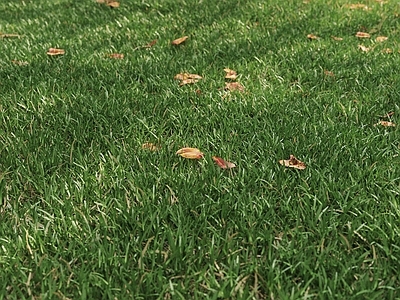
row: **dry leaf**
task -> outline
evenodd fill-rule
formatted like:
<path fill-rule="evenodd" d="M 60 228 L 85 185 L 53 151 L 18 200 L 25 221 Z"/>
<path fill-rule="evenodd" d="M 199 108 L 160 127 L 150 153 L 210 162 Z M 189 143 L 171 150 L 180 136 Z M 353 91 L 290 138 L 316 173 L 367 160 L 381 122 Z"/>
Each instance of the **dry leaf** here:
<path fill-rule="evenodd" d="M 382 121 L 382 120 L 377 123 L 373 125 L 375 126 L 380 125 L 386 127 L 395 127 L 396 125 L 395 123 L 387 121 Z"/>
<path fill-rule="evenodd" d="M 358 47 L 361 51 L 366 52 L 370 51 L 370 48 L 366 47 L 362 45 L 358 45 Z"/>
<path fill-rule="evenodd" d="M 106 5 L 112 8 L 117 8 L 121 5 L 119 4 L 121 3 L 114 1 L 110 2 L 107 2 Z"/>
<path fill-rule="evenodd" d="M 313 34 L 309 34 L 308 33 L 307 38 L 313 40 L 317 39 L 319 38 L 315 35 Z"/>
<path fill-rule="evenodd" d="M 332 35 L 332 39 L 336 41 L 342 41 L 343 39 L 344 38 L 333 36 Z"/>
<path fill-rule="evenodd" d="M 53 48 L 49 48 L 48 52 L 47 50 L 47 55 L 52 56 L 62 55 L 65 54 L 65 50 L 63 49 Z"/>
<path fill-rule="evenodd" d="M 143 144 L 142 145 L 142 149 L 153 151 L 156 151 L 160 149 L 161 147 L 158 145 L 153 143 L 147 142 Z"/>
<path fill-rule="evenodd" d="M 370 34 L 369 34 L 365 32 L 357 32 L 355 36 L 359 38 L 370 38 Z"/>
<path fill-rule="evenodd" d="M 185 41 L 189 38 L 188 36 L 184 36 L 184 37 L 179 38 L 172 41 L 171 44 L 175 45 L 179 45 Z"/>
<path fill-rule="evenodd" d="M 30 64 L 28 62 L 24 61 L 15 60 L 12 60 L 10 61 L 16 65 L 23 66 Z"/>
<path fill-rule="evenodd" d="M 377 42 L 383 42 L 389 39 L 387 38 L 389 37 L 383 36 L 378 36 L 376 39 Z"/>
<path fill-rule="evenodd" d="M 236 91 L 236 90 L 240 92 L 244 92 L 244 87 L 238 82 L 228 82 L 226 83 L 225 84 L 225 88 L 224 88 L 225 90 Z"/>
<path fill-rule="evenodd" d="M 203 78 L 199 75 L 195 74 L 184 73 L 180 73 L 176 75 L 175 74 L 174 79 L 180 80 L 180 86 L 188 84 L 192 84 L 198 82 L 198 81 Z"/>
<path fill-rule="evenodd" d="M 326 70 L 324 70 L 324 74 L 327 76 L 334 77 L 335 76 L 333 72 Z"/>
<path fill-rule="evenodd" d="M 185 158 L 192 159 L 199 159 L 203 158 L 204 154 L 198 149 L 196 148 L 185 147 L 178 150 L 176 153 L 177 154 Z"/>
<path fill-rule="evenodd" d="M 237 72 L 228 68 L 226 68 L 223 70 L 227 73 L 226 74 L 225 78 L 228 79 L 236 80 L 237 76 Z"/>
<path fill-rule="evenodd" d="M 193 84 L 198 82 L 200 80 L 196 79 L 185 79 L 181 81 L 179 85 L 182 86 L 188 84 Z"/>
<path fill-rule="evenodd" d="M 284 166 L 287 167 L 294 168 L 302 170 L 306 168 L 306 164 L 298 160 L 295 156 L 291 155 L 290 156 L 289 160 L 279 160 L 279 163 Z"/>
<path fill-rule="evenodd" d="M 366 5 L 364 4 L 358 3 L 356 4 L 350 4 L 344 5 L 347 7 L 351 9 L 360 9 L 368 10 L 372 9 L 370 8 Z"/>
<path fill-rule="evenodd" d="M 109 54 L 108 57 L 114 59 L 122 59 L 124 58 L 124 54 L 116 53 L 111 53 L 113 54 Z"/>
<path fill-rule="evenodd" d="M 144 48 L 151 48 L 152 47 L 157 43 L 157 39 L 153 40 L 144 46 Z"/>
<path fill-rule="evenodd" d="M 393 50 L 389 48 L 386 48 L 382 50 L 382 53 L 390 54 L 393 53 Z"/>
<path fill-rule="evenodd" d="M 225 169 L 230 169 L 236 167 L 236 165 L 235 164 L 225 160 L 219 157 L 215 156 L 212 157 L 212 158 L 214 161 L 220 168 Z"/>
<path fill-rule="evenodd" d="M 394 115 L 394 111 L 391 111 L 387 113 L 384 115 L 378 117 L 382 118 L 389 118 Z"/>
<path fill-rule="evenodd" d="M 3 38 L 14 38 L 18 37 L 16 38 L 22 37 L 18 34 L 14 34 L 0 33 L 0 37 Z"/>

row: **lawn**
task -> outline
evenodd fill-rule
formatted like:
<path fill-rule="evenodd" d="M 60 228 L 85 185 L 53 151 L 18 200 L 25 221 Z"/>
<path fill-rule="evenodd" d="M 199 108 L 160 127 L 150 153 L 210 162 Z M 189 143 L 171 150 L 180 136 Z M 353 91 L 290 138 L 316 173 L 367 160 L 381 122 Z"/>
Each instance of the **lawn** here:
<path fill-rule="evenodd" d="M 287 1 L 179 0 L 144 1 L 124 0 L 115 8 L 88 0 L 9 0 L 0 2 L 0 299 L 394 299 L 400 297 L 400 136 L 398 128 L 400 109 L 400 6 L 398 1 L 365 1 L 361 3 L 332 0 Z M 204 154 L 200 159 L 189 159 L 176 154 L 182 147 L 196 147 Z M 195 83 L 182 85 L 174 77 L 181 73 L 199 74 L 202 78 Z M 306 169 L 287 168 L 278 162 L 291 156 L 305 163 Z M 235 164 L 234 168 L 222 169 L 213 161 L 213 155 Z M 225 79 L 225 67 L 237 71 L 237 79 Z M 64 55 L 46 55 L 49 48 L 64 49 Z M 171 41 L 188 35 L 186 42 L 174 46 Z M 226 88 L 234 81 L 244 90 Z"/>

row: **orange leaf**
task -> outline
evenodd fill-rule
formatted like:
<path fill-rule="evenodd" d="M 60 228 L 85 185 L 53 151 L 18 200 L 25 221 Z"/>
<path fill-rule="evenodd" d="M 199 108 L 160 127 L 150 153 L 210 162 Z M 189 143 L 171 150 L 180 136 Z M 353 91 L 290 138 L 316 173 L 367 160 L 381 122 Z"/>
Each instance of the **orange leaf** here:
<path fill-rule="evenodd" d="M 376 39 L 377 42 L 383 42 L 389 39 L 387 38 L 389 37 L 382 36 L 378 36 Z"/>
<path fill-rule="evenodd" d="M 185 158 L 192 159 L 201 159 L 204 155 L 199 149 L 195 148 L 186 147 L 178 150 L 176 153 L 177 154 Z"/>
<path fill-rule="evenodd" d="M 355 36 L 359 38 L 370 38 L 370 34 L 369 34 L 365 32 L 357 32 Z"/>
<path fill-rule="evenodd" d="M 109 58 L 116 59 L 122 59 L 124 58 L 124 54 L 116 53 L 111 53 L 113 54 L 109 54 Z"/>
<path fill-rule="evenodd" d="M 302 170 L 306 168 L 306 164 L 298 160 L 295 156 L 291 155 L 290 156 L 289 160 L 279 160 L 279 163 L 284 166 L 287 167 L 294 168 Z"/>
<path fill-rule="evenodd" d="M 184 36 L 184 37 L 179 38 L 172 41 L 171 44 L 175 45 L 179 45 L 185 41 L 189 38 L 188 36 Z"/>
<path fill-rule="evenodd" d="M 143 144 L 142 145 L 142 149 L 144 149 L 152 151 L 156 151 L 160 149 L 161 148 L 160 146 L 153 143 L 147 142 Z"/>
<path fill-rule="evenodd" d="M 212 157 L 212 158 L 217 165 L 223 169 L 230 169 L 236 167 L 236 165 L 235 164 L 225 160 L 219 157 L 215 156 Z"/>
<path fill-rule="evenodd" d="M 47 50 L 47 55 L 52 56 L 62 55 L 65 54 L 65 50 L 63 49 L 53 48 L 49 48 L 48 52 Z"/>
<path fill-rule="evenodd" d="M 307 38 L 313 40 L 317 39 L 319 38 L 315 35 L 313 34 L 309 34 L 308 33 Z"/>
<path fill-rule="evenodd" d="M 362 45 L 358 45 L 358 47 L 361 51 L 366 52 L 370 51 L 370 48 L 366 47 Z"/>
<path fill-rule="evenodd" d="M 235 80 L 237 77 L 237 72 L 228 68 L 226 68 L 223 70 L 227 73 L 226 74 L 225 78 L 227 79 L 230 79 Z"/>
<path fill-rule="evenodd" d="M 244 87 L 238 82 L 228 82 L 226 83 L 225 84 L 225 88 L 223 89 L 227 90 L 234 91 L 236 90 L 240 92 L 244 92 Z"/>
<path fill-rule="evenodd" d="M 375 126 L 380 125 L 386 127 L 395 127 L 396 125 L 395 123 L 387 121 L 382 121 L 382 120 L 377 123 L 373 125 Z"/>

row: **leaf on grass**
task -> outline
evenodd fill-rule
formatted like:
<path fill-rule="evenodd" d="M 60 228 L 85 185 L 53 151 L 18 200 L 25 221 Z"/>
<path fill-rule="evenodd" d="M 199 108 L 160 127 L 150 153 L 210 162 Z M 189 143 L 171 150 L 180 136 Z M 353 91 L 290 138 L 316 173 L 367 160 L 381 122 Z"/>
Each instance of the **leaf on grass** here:
<path fill-rule="evenodd" d="M 291 155 L 290 154 L 290 158 L 287 160 L 279 160 L 279 163 L 284 166 L 287 167 L 293 168 L 301 170 L 305 169 L 306 167 L 305 163 L 298 160 L 295 156 Z"/>
<path fill-rule="evenodd" d="M 363 45 L 358 45 L 358 47 L 361 51 L 366 52 L 370 51 L 371 48 L 366 47 Z"/>
<path fill-rule="evenodd" d="M 225 88 L 224 88 L 225 90 L 234 91 L 244 92 L 244 88 L 243 85 L 242 85 L 238 82 L 228 82 L 226 83 L 225 84 Z"/>
<path fill-rule="evenodd" d="M 12 63 L 19 66 L 25 66 L 29 64 L 27 61 L 11 60 Z"/>
<path fill-rule="evenodd" d="M 381 118 L 389 118 L 394 115 L 394 111 L 391 111 L 389 112 L 384 115 L 378 116 Z"/>
<path fill-rule="evenodd" d="M 336 41 L 343 41 L 343 38 L 334 36 L 332 36 L 332 39 Z"/>
<path fill-rule="evenodd" d="M 153 143 L 147 142 L 143 144 L 142 145 L 142 149 L 146 150 L 153 151 L 153 152 L 159 150 L 161 147 L 158 145 Z"/>
<path fill-rule="evenodd" d="M 157 42 L 157 39 L 155 39 L 153 40 L 144 46 L 144 48 L 150 48 L 154 46 Z"/>
<path fill-rule="evenodd" d="M 395 127 L 396 125 L 396 124 L 392 122 L 386 121 L 380 120 L 382 121 L 377 122 L 379 123 L 374 124 L 374 126 L 380 125 L 384 127 Z"/>
<path fill-rule="evenodd" d="M 344 5 L 347 7 L 351 9 L 360 9 L 368 10 L 372 9 L 367 6 L 367 5 L 359 3 L 355 3 L 357 4 L 350 4 Z"/>
<path fill-rule="evenodd" d="M 212 157 L 212 158 L 214 161 L 220 168 L 225 169 L 230 169 L 235 167 L 237 166 L 233 163 L 225 160 L 219 157 L 215 156 Z"/>
<path fill-rule="evenodd" d="M 198 149 L 196 148 L 186 147 L 178 150 L 176 153 L 177 154 L 185 158 L 192 159 L 199 159 L 203 158 L 204 154 Z"/>
<path fill-rule="evenodd" d="M 389 37 L 383 36 L 378 36 L 376 39 L 377 42 L 383 42 L 389 39 L 387 38 Z"/>
<path fill-rule="evenodd" d="M 113 54 L 109 54 L 108 57 L 114 59 L 122 59 L 124 58 L 124 54 L 116 53 L 111 53 Z"/>
<path fill-rule="evenodd" d="M 49 48 L 48 52 L 47 50 L 47 55 L 52 56 L 63 55 L 65 54 L 65 50 L 63 49 L 53 48 Z"/>
<path fill-rule="evenodd" d="M 228 68 L 225 68 L 224 71 L 226 72 L 225 79 L 229 79 L 236 80 L 236 79 L 238 76 L 237 77 L 237 72 Z"/>
<path fill-rule="evenodd" d="M 358 31 L 360 32 L 357 32 L 355 36 L 359 38 L 370 38 L 370 34 L 369 33 Z"/>
<path fill-rule="evenodd" d="M 0 33 L 0 37 L 3 38 L 19 38 L 22 37 L 18 34 L 14 34 Z"/>
<path fill-rule="evenodd" d="M 315 40 L 319 38 L 315 35 L 313 34 L 309 34 L 308 33 L 307 38 L 311 40 Z"/>
<path fill-rule="evenodd" d="M 112 2 L 107 2 L 106 5 L 112 8 L 118 8 L 120 5 L 120 3 L 115 1 L 110 1 Z"/>
<path fill-rule="evenodd" d="M 179 45 L 186 41 L 189 37 L 188 36 L 184 36 L 184 37 L 179 38 L 172 41 L 171 44 L 174 45 Z"/>
<path fill-rule="evenodd" d="M 180 73 L 176 75 L 175 74 L 174 79 L 182 81 L 180 82 L 180 86 L 182 86 L 188 84 L 192 84 L 198 82 L 198 81 L 203 78 L 199 75 L 195 74 L 184 73 Z"/>
<path fill-rule="evenodd" d="M 324 73 L 326 76 L 335 77 L 334 73 L 330 71 L 326 70 L 324 70 Z"/>
<path fill-rule="evenodd" d="M 382 53 L 390 54 L 393 53 L 393 50 L 389 48 L 384 48 L 386 49 L 382 49 Z"/>

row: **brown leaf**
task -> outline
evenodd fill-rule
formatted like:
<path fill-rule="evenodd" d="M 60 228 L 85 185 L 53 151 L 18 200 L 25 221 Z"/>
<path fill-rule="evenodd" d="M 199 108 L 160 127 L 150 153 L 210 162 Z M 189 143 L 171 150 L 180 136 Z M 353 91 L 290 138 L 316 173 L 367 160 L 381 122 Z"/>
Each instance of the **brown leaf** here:
<path fill-rule="evenodd" d="M 26 61 L 12 60 L 10 61 L 16 65 L 23 66 L 30 64 Z"/>
<path fill-rule="evenodd" d="M 389 39 L 387 38 L 389 37 L 383 36 L 378 36 L 376 39 L 377 42 L 383 42 Z"/>
<path fill-rule="evenodd" d="M 370 34 L 369 33 L 358 31 L 360 32 L 357 32 L 355 36 L 359 38 L 370 38 Z"/>
<path fill-rule="evenodd" d="M 332 35 L 332 39 L 336 41 L 342 41 L 343 39 L 344 38 L 333 36 Z"/>
<path fill-rule="evenodd" d="M 143 144 L 142 145 L 142 149 L 147 150 L 154 151 L 152 152 L 159 150 L 161 147 L 158 145 L 153 143 L 147 142 Z"/>
<path fill-rule="evenodd" d="M 391 111 L 387 113 L 384 115 L 378 117 L 382 118 L 389 118 L 394 115 L 395 112 L 393 111 Z"/>
<path fill-rule="evenodd" d="M 238 82 L 227 82 L 226 84 L 225 82 L 225 88 L 223 89 L 227 90 L 234 91 L 244 92 L 244 87 Z"/>
<path fill-rule="evenodd" d="M 379 123 L 374 124 L 374 126 L 380 125 L 384 127 L 395 127 L 396 125 L 396 124 L 392 122 L 386 121 L 380 120 L 382 121 L 377 122 Z"/>
<path fill-rule="evenodd" d="M 289 156 L 291 157 L 287 160 L 279 160 L 279 163 L 284 166 L 286 167 L 295 168 L 301 170 L 305 169 L 306 167 L 305 163 L 302 162 L 298 160 L 295 156 L 291 155 Z"/>
<path fill-rule="evenodd" d="M 324 70 L 324 73 L 326 76 L 335 77 L 334 73 L 330 71 L 326 70 Z"/>
<path fill-rule="evenodd" d="M 150 48 L 154 46 L 157 42 L 157 39 L 155 39 L 153 40 L 144 46 L 144 48 Z"/>
<path fill-rule="evenodd" d="M 235 164 L 225 160 L 219 157 L 215 156 L 212 157 L 212 158 L 214 161 L 220 168 L 225 169 L 230 169 L 236 167 L 236 165 Z"/>
<path fill-rule="evenodd" d="M 204 154 L 198 149 L 196 148 L 186 147 L 178 150 L 176 153 L 177 154 L 185 158 L 192 159 L 199 159 L 203 158 Z"/>
<path fill-rule="evenodd" d="M 107 2 L 106 5 L 112 8 L 118 8 L 120 5 L 120 3 L 115 1 L 110 1 L 112 2 Z"/>
<path fill-rule="evenodd" d="M 188 36 L 184 36 L 184 37 L 179 38 L 172 41 L 171 44 L 175 45 L 179 45 L 184 42 L 189 38 Z"/>
<path fill-rule="evenodd" d="M 362 45 L 358 45 L 358 47 L 361 51 L 366 52 L 370 51 L 370 48 L 366 47 Z"/>
<path fill-rule="evenodd" d="M 192 84 L 198 82 L 198 81 L 203 78 L 199 75 L 195 74 L 184 73 L 180 73 L 176 75 L 175 74 L 174 79 L 182 81 L 180 82 L 180 86 L 188 84 Z"/>
<path fill-rule="evenodd" d="M 108 57 L 114 59 L 122 59 L 124 58 L 124 54 L 116 53 L 111 53 L 113 54 L 109 54 Z"/>
<path fill-rule="evenodd" d="M 319 38 L 315 35 L 313 34 L 309 34 L 308 33 L 307 38 L 313 40 L 317 39 Z"/>
<path fill-rule="evenodd" d="M 228 68 L 226 68 L 223 70 L 227 73 L 226 74 L 225 78 L 228 79 L 237 80 L 235 79 L 239 76 L 237 76 L 237 72 Z"/>
<path fill-rule="evenodd" d="M 48 52 L 47 50 L 47 55 L 52 56 L 62 55 L 65 54 L 65 50 L 63 49 L 53 48 L 49 48 Z"/>
<path fill-rule="evenodd" d="M 197 79 L 185 79 L 181 81 L 179 85 L 182 86 L 184 85 L 197 83 L 199 80 Z"/>

